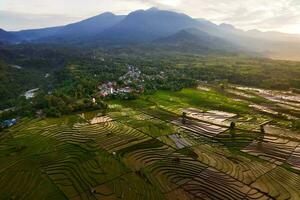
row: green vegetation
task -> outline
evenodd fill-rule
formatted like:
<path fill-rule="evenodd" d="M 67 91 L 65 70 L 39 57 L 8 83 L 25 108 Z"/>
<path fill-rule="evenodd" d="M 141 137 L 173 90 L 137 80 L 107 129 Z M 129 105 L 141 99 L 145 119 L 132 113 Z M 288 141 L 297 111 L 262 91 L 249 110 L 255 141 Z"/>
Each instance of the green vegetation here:
<path fill-rule="evenodd" d="M 299 89 L 300 82 L 299 77 L 300 66 L 298 62 L 284 61 L 278 61 L 260 58 L 252 58 L 245 56 L 238 55 L 216 56 L 206 56 L 178 54 L 168 54 L 167 52 L 153 53 L 141 52 L 138 54 L 132 54 L 125 49 L 95 50 L 79 48 L 74 52 L 74 48 L 54 45 L 23 45 L 19 46 L 5 46 L 1 51 L 1 80 L 0 84 L 1 100 L 0 109 L 4 109 L 17 106 L 19 109 L 25 106 L 27 111 L 29 107 L 24 105 L 24 99 L 19 96 L 27 90 L 35 88 L 40 88 L 40 93 L 45 96 L 49 93 L 54 94 L 55 98 L 59 98 L 63 95 L 74 102 L 83 101 L 99 95 L 99 91 L 98 86 L 109 81 L 115 81 L 122 86 L 122 82 L 118 78 L 127 72 L 127 65 L 132 65 L 139 68 L 142 73 L 144 94 L 152 94 L 158 90 L 177 91 L 189 87 L 196 87 L 199 81 L 223 85 L 217 90 L 221 90 L 228 84 L 238 84 L 262 88 L 279 89 L 285 90 L 291 88 L 295 90 Z M 9 66 L 7 63 L 11 63 L 22 66 L 21 70 Z M 256 96 L 252 99 L 259 103 L 265 100 Z M 137 88 L 139 84 L 133 82 L 129 85 L 133 88 Z M 137 94 L 130 94 L 128 98 L 137 98 Z M 202 98 L 202 105 L 206 100 Z M 118 98 L 123 98 L 121 94 Z M 19 110 L 18 113 L 24 113 Z M 216 98 L 212 96 L 209 98 Z"/>
<path fill-rule="evenodd" d="M 11 46 L 2 50 L 0 68 L 3 72 L 0 76 L 1 109 L 14 108 L 0 113 L 0 120 L 17 118 L 17 124 L 11 127 L 1 127 L 0 138 L 0 199 L 156 199 L 192 199 L 196 197 L 223 199 L 269 199 L 296 199 L 300 196 L 299 155 L 300 146 L 299 127 L 300 105 L 299 107 L 300 63 L 232 55 L 222 56 L 171 55 L 165 52 L 144 54 L 140 52 L 134 55 L 120 49 L 113 49 L 109 51 L 80 49 L 72 53 L 68 47 L 44 46 Z M 26 91 L 38 87 L 34 97 L 26 99 L 20 95 Z M 126 79 L 126 74 L 130 73 L 128 65 L 138 68 L 138 75 L 134 74 L 130 79 Z M 11 67 L 7 63 L 22 64 L 22 69 Z M 260 90 L 238 86 L 258 87 L 277 90 Z M 128 86 L 131 92 L 114 92 Z M 106 91 L 102 92 L 102 85 L 107 86 Z M 279 91 L 292 88 L 292 92 Z"/>
<path fill-rule="evenodd" d="M 27 90 L 38 87 L 42 80 L 40 73 L 37 72 L 32 70 L 27 70 L 15 68 L 5 63 L 0 60 L 0 72 L 1 70 L 0 77 L 0 103 L 0 110 L 7 108 L 13 107 L 17 104 L 17 99 L 22 100 L 21 94 L 25 92 Z"/>
<path fill-rule="evenodd" d="M 134 100 L 109 99 L 102 103 L 108 106 L 103 116 L 103 108 L 82 114 L 72 114 L 72 111 L 65 112 L 64 108 L 70 105 L 75 106 L 77 102 L 68 101 L 67 96 L 45 95 L 39 95 L 39 99 L 44 97 L 45 105 L 59 109 L 64 115 L 57 118 L 46 118 L 42 119 L 24 118 L 16 125 L 1 132 L 0 139 L 0 199 L 45 199 L 49 198 L 62 199 L 115 199 L 174 199 L 174 191 L 177 197 L 191 199 L 194 194 L 221 197 L 225 195 L 237 199 L 244 197 L 253 198 L 278 197 L 283 198 L 287 195 L 293 198 L 299 197 L 300 185 L 285 181 L 284 187 L 279 187 L 283 176 L 299 182 L 298 155 L 294 153 L 300 142 L 297 138 L 287 139 L 278 134 L 266 132 L 262 138 L 258 129 L 264 119 L 270 117 L 248 107 L 251 102 L 234 100 L 226 91 L 226 87 L 221 91 L 215 86 L 205 85 L 206 91 L 203 87 L 184 89 L 174 92 L 161 90 L 151 95 L 145 94 Z M 184 125 L 181 120 L 183 109 L 193 108 L 194 116 L 184 110 L 186 118 Z M 229 134 L 231 121 L 235 123 L 234 134 Z M 272 124 L 278 126 L 275 115 Z M 16 184 L 5 184 L 11 180 Z M 238 114 L 236 117 L 227 112 Z M 249 116 L 257 116 L 250 120 Z M 215 110 L 224 112 L 209 112 Z M 211 181 L 206 182 L 208 176 Z M 80 113 L 87 109 L 83 108 Z"/>
<path fill-rule="evenodd" d="M 298 119 L 296 119 L 292 121 L 292 128 L 295 130 L 300 130 L 300 120 Z"/>

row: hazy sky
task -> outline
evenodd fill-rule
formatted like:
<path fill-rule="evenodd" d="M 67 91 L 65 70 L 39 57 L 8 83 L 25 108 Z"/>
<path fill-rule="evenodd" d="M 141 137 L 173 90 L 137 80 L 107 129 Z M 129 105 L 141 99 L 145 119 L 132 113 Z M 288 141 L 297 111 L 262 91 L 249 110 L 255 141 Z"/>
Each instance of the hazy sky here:
<path fill-rule="evenodd" d="M 247 30 L 251 29 L 270 30 L 293 33 L 300 33 L 300 0 L 0 0 L 0 28 L 8 30 L 16 30 L 61 25 L 76 21 L 99 14 L 106 11 L 110 11 L 119 14 L 126 14 L 134 10 L 141 9 L 146 9 L 154 6 L 161 8 L 174 10 L 185 13 L 195 18 L 205 18 L 219 24 L 224 22 L 232 24 L 240 28 Z"/>

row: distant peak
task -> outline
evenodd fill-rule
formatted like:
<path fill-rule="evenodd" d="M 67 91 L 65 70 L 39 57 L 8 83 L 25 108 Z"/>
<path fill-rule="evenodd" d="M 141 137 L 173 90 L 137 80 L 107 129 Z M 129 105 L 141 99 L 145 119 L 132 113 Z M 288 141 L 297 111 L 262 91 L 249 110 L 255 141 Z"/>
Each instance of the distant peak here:
<path fill-rule="evenodd" d="M 157 13 L 155 12 L 162 11 L 156 7 L 154 7 L 144 10 L 142 9 L 131 12 L 128 16 L 130 16 L 138 14 L 153 13 Z"/>
<path fill-rule="evenodd" d="M 115 14 L 111 12 L 103 12 L 105 13 L 101 13 L 100 15 L 105 16 L 114 16 Z"/>
<path fill-rule="evenodd" d="M 147 11 L 159 11 L 160 9 L 156 7 L 152 7 L 146 10 Z"/>

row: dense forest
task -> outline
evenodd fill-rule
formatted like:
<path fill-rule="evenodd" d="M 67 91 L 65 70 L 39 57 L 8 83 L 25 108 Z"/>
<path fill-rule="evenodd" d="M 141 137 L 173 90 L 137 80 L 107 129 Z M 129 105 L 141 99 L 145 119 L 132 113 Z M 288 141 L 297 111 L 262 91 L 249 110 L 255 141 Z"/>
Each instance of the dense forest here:
<path fill-rule="evenodd" d="M 4 109 L 6 108 L 13 107 L 17 101 L 25 91 L 34 88 L 39 87 L 40 84 L 42 84 L 41 74 L 38 72 L 33 70 L 20 68 L 20 66 L 15 66 L 9 65 L 0 60 L 0 72 L 1 70 L 0 77 L 1 82 L 0 85 L 0 95 L 1 93 L 0 100 L 1 104 L 0 105 L 0 109 Z"/>

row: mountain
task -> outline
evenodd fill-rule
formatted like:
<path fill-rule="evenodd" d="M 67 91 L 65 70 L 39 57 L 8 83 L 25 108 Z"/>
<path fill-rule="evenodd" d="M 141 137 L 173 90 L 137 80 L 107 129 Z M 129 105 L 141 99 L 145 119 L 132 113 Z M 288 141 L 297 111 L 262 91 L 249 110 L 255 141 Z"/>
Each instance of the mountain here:
<path fill-rule="evenodd" d="M 198 26 L 198 22 L 192 18 L 184 14 L 152 8 L 147 10 L 139 10 L 131 13 L 127 16 L 121 22 L 110 28 L 106 30 L 102 33 L 98 35 L 98 39 L 114 41 L 123 42 L 131 42 L 136 43 L 143 42 L 147 42 L 163 37 L 173 34 L 183 29 L 190 28 Z"/>
<path fill-rule="evenodd" d="M 203 32 L 202 32 L 198 34 L 202 34 L 202 38 L 201 36 L 198 36 L 192 33 L 190 29 L 184 29 L 186 30 L 182 30 L 172 35 L 165 37 L 159 39 L 155 41 L 156 43 L 173 45 L 175 46 L 179 46 L 182 44 L 188 44 L 204 42 L 207 43 L 209 42 L 211 36 Z M 213 38 L 215 38 L 214 36 Z"/>
<path fill-rule="evenodd" d="M 300 35 L 295 34 L 291 34 L 276 32 L 270 32 L 272 31 L 265 32 L 257 30 L 252 30 L 246 31 L 238 29 L 231 25 L 227 24 L 222 24 L 218 26 L 222 29 L 211 34 L 221 37 L 229 41 L 233 44 L 237 44 L 247 50 L 252 52 L 256 52 L 264 56 L 277 59 L 300 60 Z"/>
<path fill-rule="evenodd" d="M 6 31 L 2 29 L 0 29 L 0 42 L 2 43 L 11 42 L 15 42 L 17 39 L 17 37 L 12 33 Z"/>
<path fill-rule="evenodd" d="M 244 31 L 229 24 L 223 24 L 217 25 L 205 19 L 196 19 L 184 14 L 166 10 L 161 10 L 156 8 L 152 8 L 147 10 L 139 10 L 132 12 L 126 16 L 115 15 L 109 12 L 101 14 L 79 22 L 62 26 L 39 29 L 18 31 L 19 32 L 7 32 L 0 29 L 0 41 L 11 42 L 36 42 L 49 43 L 54 42 L 58 44 L 64 43 L 89 46 L 101 46 L 112 45 L 117 46 L 137 44 L 154 44 L 159 45 L 158 41 L 166 45 L 181 46 L 199 49 L 199 48 L 214 49 L 225 49 L 235 51 L 242 51 L 255 52 L 272 58 L 291 59 L 296 60 L 300 59 L 300 35 L 280 33 L 278 32 L 264 32 L 257 30 Z"/>
<path fill-rule="evenodd" d="M 155 41 L 157 44 L 162 45 L 166 45 L 170 47 L 177 48 L 182 48 L 186 49 L 190 51 L 203 51 L 201 52 L 206 51 L 206 52 L 213 51 L 233 52 L 239 50 L 239 47 L 231 44 L 231 43 L 221 38 L 210 35 L 200 30 L 195 28 L 190 28 L 192 29 L 185 29 L 167 37 L 161 38 Z"/>
<path fill-rule="evenodd" d="M 115 25 L 124 19 L 124 16 L 120 15 L 114 15 L 113 13 L 107 12 L 88 19 L 75 23 L 67 25 L 61 28 L 53 37 L 67 39 L 69 40 L 72 39 L 78 39 L 83 38 L 92 37 L 111 27 Z"/>
<path fill-rule="evenodd" d="M 59 26 L 57 27 L 43 28 L 39 29 L 35 29 L 25 30 L 14 32 L 12 33 L 15 35 L 20 39 L 18 40 L 25 41 L 30 41 L 37 40 L 41 38 L 44 38 L 52 36 L 56 34 L 62 27 L 63 26 Z"/>
<path fill-rule="evenodd" d="M 82 21 L 70 24 L 63 26 L 47 28 L 40 29 L 26 30 L 13 33 L 23 40 L 27 41 L 31 41 L 38 40 L 44 42 L 44 41 L 69 40 L 80 38 L 84 38 L 93 36 L 100 33 L 104 30 L 120 22 L 125 16 L 118 16 L 111 13 L 107 12 L 97 16 L 86 19 Z"/>

